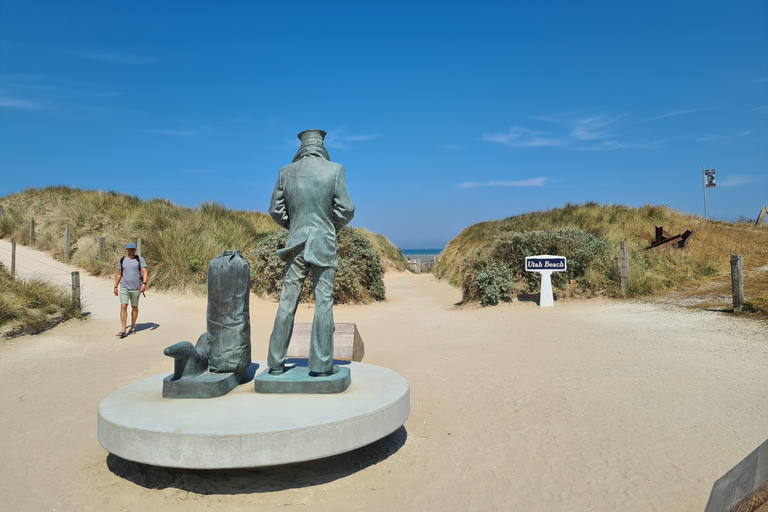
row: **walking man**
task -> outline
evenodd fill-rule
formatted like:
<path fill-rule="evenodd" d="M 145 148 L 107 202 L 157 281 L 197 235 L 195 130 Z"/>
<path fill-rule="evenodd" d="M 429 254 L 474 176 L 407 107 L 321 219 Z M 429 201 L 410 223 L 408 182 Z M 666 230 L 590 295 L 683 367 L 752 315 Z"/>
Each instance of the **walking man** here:
<path fill-rule="evenodd" d="M 333 337 L 335 329 L 332 309 L 335 274 L 337 266 L 336 233 L 353 218 L 355 208 L 347 190 L 344 166 L 331 162 L 323 141 L 327 132 L 320 130 L 307 130 L 297 135 L 302 143 L 291 164 L 280 170 L 270 205 L 270 214 L 277 223 L 290 230 L 286 247 L 277 251 L 277 255 L 286 263 L 282 291 L 269 346 L 268 363 L 270 375 L 280 375 L 285 371 L 284 365 L 293 329 L 294 319 L 304 281 L 311 269 L 315 300 L 315 308 L 308 364 L 310 376 L 320 377 L 332 375 L 340 370 L 333 363 Z"/>
<path fill-rule="evenodd" d="M 121 307 L 120 311 L 121 331 L 116 335 L 122 338 L 129 334 L 134 334 L 139 310 L 138 306 L 140 294 L 145 291 L 147 282 L 147 275 L 146 264 L 143 258 L 135 255 L 137 248 L 135 243 L 130 243 L 126 246 L 127 256 L 120 259 L 119 267 L 115 281 L 114 294 L 120 298 Z M 129 300 L 132 307 L 131 312 L 131 324 L 130 331 L 126 331 L 127 323 L 127 311 Z"/>

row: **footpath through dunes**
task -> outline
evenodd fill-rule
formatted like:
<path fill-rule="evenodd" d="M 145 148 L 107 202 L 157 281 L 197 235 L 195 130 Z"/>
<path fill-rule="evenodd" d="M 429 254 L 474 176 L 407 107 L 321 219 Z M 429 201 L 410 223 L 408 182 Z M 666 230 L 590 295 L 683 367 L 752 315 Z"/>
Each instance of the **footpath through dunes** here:
<path fill-rule="evenodd" d="M 524 510 L 528 511 L 703 510 L 713 483 L 767 438 L 768 418 L 768 334 L 762 324 L 738 321 L 722 314 L 606 300 L 567 301 L 542 311 L 533 303 L 504 304 L 493 308 L 457 307 L 461 292 L 429 274 L 387 273 L 387 301 L 369 305 L 335 307 L 336 322 L 356 322 L 365 343 L 365 362 L 388 367 L 402 374 L 411 384 L 411 415 L 402 430 L 366 448 L 320 461 L 275 468 L 222 471 L 188 471 L 142 466 L 106 454 L 96 440 L 96 412 L 99 402 L 113 390 L 144 377 L 172 371 L 172 361 L 161 354 L 164 347 L 181 340 L 194 341 L 205 329 L 206 298 L 152 292 L 142 299 L 139 332 L 122 340 L 116 339 L 118 305 L 109 279 L 84 277 L 87 320 L 71 320 L 45 333 L 0 342 L 0 454 L 0 493 L 6 510 L 223 510 L 282 510 L 309 505 L 314 510 Z M 277 303 L 251 297 L 253 358 L 264 358 Z M 311 322 L 312 306 L 300 305 L 296 321 Z M 33 257 L 58 266 L 41 252 Z"/>

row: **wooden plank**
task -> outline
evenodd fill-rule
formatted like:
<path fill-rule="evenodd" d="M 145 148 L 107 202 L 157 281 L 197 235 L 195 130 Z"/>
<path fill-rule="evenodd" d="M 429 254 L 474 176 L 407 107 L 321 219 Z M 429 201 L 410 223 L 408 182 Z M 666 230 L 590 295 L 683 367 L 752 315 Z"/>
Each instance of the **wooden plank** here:
<path fill-rule="evenodd" d="M 364 344 L 355 323 L 336 323 L 334 337 L 334 359 L 353 361 L 361 361 L 364 356 Z M 295 323 L 287 354 L 287 358 L 308 358 L 311 338 L 312 323 Z"/>
<path fill-rule="evenodd" d="M 659 226 L 655 227 L 655 243 L 659 243 L 659 242 L 664 240 L 664 232 L 663 227 L 657 227 Z"/>
<path fill-rule="evenodd" d="M 620 243 L 620 282 L 622 294 L 625 295 L 628 293 L 629 279 L 629 260 L 628 243 L 626 239 Z"/>
<path fill-rule="evenodd" d="M 67 224 L 65 231 L 65 261 L 69 261 L 70 257 L 71 247 L 71 224 Z"/>
<path fill-rule="evenodd" d="M 81 310 L 81 297 L 80 282 L 79 271 L 74 271 L 76 272 L 71 272 L 72 288 L 72 302 L 78 314 Z"/>
<path fill-rule="evenodd" d="M 740 312 L 744 301 L 743 276 L 743 255 L 731 255 L 732 288 L 733 302 L 733 312 Z"/>
<path fill-rule="evenodd" d="M 652 238 L 648 235 L 645 233 L 640 233 L 640 235 L 639 236 L 643 237 L 648 243 L 652 245 L 654 243 Z"/>
<path fill-rule="evenodd" d="M 765 512 L 768 508 L 768 439 L 766 441 L 715 482 L 704 512 Z"/>

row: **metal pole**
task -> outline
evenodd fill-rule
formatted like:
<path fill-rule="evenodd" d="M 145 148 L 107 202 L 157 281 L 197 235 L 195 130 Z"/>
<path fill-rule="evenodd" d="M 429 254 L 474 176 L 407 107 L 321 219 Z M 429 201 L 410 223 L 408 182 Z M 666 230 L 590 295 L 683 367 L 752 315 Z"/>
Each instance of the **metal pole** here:
<path fill-rule="evenodd" d="M 80 313 L 81 311 L 80 285 L 79 271 L 75 271 L 71 273 L 72 283 L 72 302 L 77 312 Z"/>
<path fill-rule="evenodd" d="M 16 255 L 16 240 L 14 237 L 11 241 L 12 248 L 11 261 L 11 278 L 15 278 Z"/>
<path fill-rule="evenodd" d="M 704 199 L 705 219 L 706 222 L 707 218 L 707 213 L 706 194 L 706 186 L 705 173 L 704 175 L 705 170 L 705 166 L 703 164 L 702 166 L 702 180 Z"/>
<path fill-rule="evenodd" d="M 29 245 L 30 247 L 34 246 L 35 234 L 35 222 L 33 218 L 30 222 L 29 231 Z"/>
<path fill-rule="evenodd" d="M 99 237 L 99 246 L 98 259 L 99 261 L 103 260 L 105 245 L 105 237 L 101 236 L 103 237 Z"/>
<path fill-rule="evenodd" d="M 141 238 L 137 238 L 137 244 L 136 242 L 137 247 L 137 251 L 136 255 L 140 257 L 142 252 L 142 240 Z"/>
<path fill-rule="evenodd" d="M 71 240 L 71 224 L 67 224 L 66 226 L 65 235 L 65 261 L 69 261 L 70 256 Z"/>
<path fill-rule="evenodd" d="M 743 277 L 743 255 L 731 255 L 732 288 L 733 302 L 733 312 L 741 312 L 742 306 L 744 302 Z"/>

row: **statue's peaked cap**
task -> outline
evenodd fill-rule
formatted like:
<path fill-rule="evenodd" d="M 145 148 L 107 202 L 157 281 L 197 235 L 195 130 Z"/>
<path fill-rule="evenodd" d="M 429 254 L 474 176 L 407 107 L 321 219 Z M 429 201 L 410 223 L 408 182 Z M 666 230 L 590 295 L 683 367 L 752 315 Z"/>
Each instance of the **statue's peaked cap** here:
<path fill-rule="evenodd" d="M 297 135 L 300 141 L 302 146 L 311 145 L 324 145 L 323 141 L 328 132 L 321 130 L 312 129 L 303 131 Z"/>

